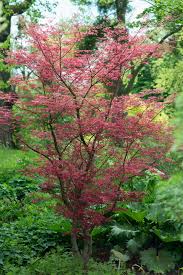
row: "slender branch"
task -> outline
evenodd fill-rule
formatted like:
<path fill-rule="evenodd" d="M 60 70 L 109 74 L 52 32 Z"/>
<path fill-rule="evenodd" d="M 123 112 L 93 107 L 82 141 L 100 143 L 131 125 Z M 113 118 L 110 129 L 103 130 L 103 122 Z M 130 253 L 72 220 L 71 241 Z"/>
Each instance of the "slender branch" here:
<path fill-rule="evenodd" d="M 179 26 L 170 32 L 165 35 L 159 42 L 159 44 L 161 44 L 168 38 L 173 35 L 182 30 L 183 26 L 183 25 L 181 25 Z"/>
<path fill-rule="evenodd" d="M 61 159 L 61 152 L 60 152 L 58 144 L 56 135 L 54 130 L 53 126 L 52 122 L 53 123 L 51 114 L 49 111 L 49 119 L 50 121 L 48 123 L 51 133 L 51 135 L 53 140 L 54 146 L 59 158 L 60 161 Z"/>
<path fill-rule="evenodd" d="M 20 139 L 20 140 L 22 143 L 23 144 L 32 151 L 45 158 L 51 162 L 53 165 L 53 162 L 51 158 L 48 158 L 50 157 L 39 150 L 26 143 L 24 140 Z"/>

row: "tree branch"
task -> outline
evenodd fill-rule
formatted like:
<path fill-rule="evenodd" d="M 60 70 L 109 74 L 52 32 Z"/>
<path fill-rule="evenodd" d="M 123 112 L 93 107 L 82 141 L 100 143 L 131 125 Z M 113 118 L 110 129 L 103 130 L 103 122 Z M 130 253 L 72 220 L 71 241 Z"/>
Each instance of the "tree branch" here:
<path fill-rule="evenodd" d="M 158 44 L 162 44 L 165 40 L 174 34 L 175 34 L 180 31 L 182 30 L 183 26 L 183 25 L 181 25 L 179 26 L 170 32 L 165 35 L 159 42 Z"/>
<path fill-rule="evenodd" d="M 31 5 L 36 1 L 34 0 L 25 0 L 21 3 L 13 5 L 9 5 L 9 9 L 13 12 L 13 15 L 25 13 L 24 12 L 31 7 Z"/>

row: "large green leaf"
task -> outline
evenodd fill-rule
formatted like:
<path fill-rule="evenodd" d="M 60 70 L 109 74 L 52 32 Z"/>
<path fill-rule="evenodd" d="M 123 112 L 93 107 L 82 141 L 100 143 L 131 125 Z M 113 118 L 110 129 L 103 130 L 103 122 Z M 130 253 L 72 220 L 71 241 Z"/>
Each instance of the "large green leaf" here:
<path fill-rule="evenodd" d="M 144 218 L 146 215 L 146 211 L 133 211 L 129 209 L 123 213 L 137 222 L 143 222 Z"/>
<path fill-rule="evenodd" d="M 140 230 L 138 230 L 134 227 L 130 225 L 126 224 L 122 225 L 116 225 L 112 226 L 111 234 L 114 236 L 119 236 L 132 237 L 136 235 L 139 231 Z"/>
<path fill-rule="evenodd" d="M 137 222 L 143 222 L 144 218 L 146 215 L 146 211 L 140 211 L 136 210 L 126 209 L 127 210 L 116 213 L 116 216 L 120 218 L 126 217 L 127 216 L 133 220 Z"/>
<path fill-rule="evenodd" d="M 129 260 L 129 256 L 126 254 L 124 254 L 116 250 L 112 249 L 111 252 L 115 258 L 122 262 L 127 262 Z"/>
<path fill-rule="evenodd" d="M 181 235 L 175 232 L 174 233 L 172 232 L 166 232 L 165 230 L 161 230 L 156 228 L 152 230 L 154 234 L 160 238 L 163 242 L 173 242 L 180 241 L 181 239 Z"/>
<path fill-rule="evenodd" d="M 157 273 L 164 274 L 169 271 L 174 269 L 177 261 L 178 261 L 179 258 L 178 255 L 174 254 L 171 252 L 163 249 L 158 251 L 158 256 L 156 249 L 152 248 L 150 248 L 141 252 L 141 264 L 147 267 L 148 270 Z"/>

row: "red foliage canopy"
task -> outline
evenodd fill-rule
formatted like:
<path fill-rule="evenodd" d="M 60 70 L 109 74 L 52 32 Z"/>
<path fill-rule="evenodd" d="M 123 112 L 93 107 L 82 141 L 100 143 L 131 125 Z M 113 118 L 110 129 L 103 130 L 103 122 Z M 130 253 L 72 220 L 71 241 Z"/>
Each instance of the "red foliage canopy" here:
<path fill-rule="evenodd" d="M 132 37 L 121 28 L 109 29 L 104 29 L 104 35 L 97 44 L 97 51 L 80 51 L 78 45 L 85 35 L 95 33 L 96 29 L 84 30 L 77 26 L 73 26 L 72 30 L 65 28 L 42 27 L 31 25 L 28 30 L 30 40 L 26 50 L 21 50 L 11 53 L 8 58 L 8 62 L 17 65 L 25 66 L 27 71 L 32 71 L 32 78 L 25 79 L 19 75 L 12 79 L 12 84 L 16 84 L 19 88 L 15 114 L 13 120 L 21 124 L 22 130 L 18 137 L 24 144 L 39 154 L 41 158 L 38 168 L 34 170 L 47 179 L 42 186 L 43 190 L 51 193 L 58 201 L 57 210 L 72 220 L 74 230 L 80 228 L 81 232 L 90 231 L 105 220 L 105 214 L 109 211 L 114 210 L 118 202 L 137 199 L 139 195 L 133 192 L 125 192 L 122 187 L 134 176 L 142 175 L 146 170 L 158 167 L 169 149 L 171 138 L 167 123 L 157 118 L 164 107 L 163 103 L 158 101 L 152 96 L 145 100 L 143 94 L 116 97 L 118 85 L 113 93 L 107 92 L 104 86 L 119 80 L 121 76 L 126 77 L 132 62 L 143 62 L 144 58 L 151 53 L 158 55 L 158 46 L 153 44 L 146 44 L 144 37 Z"/>

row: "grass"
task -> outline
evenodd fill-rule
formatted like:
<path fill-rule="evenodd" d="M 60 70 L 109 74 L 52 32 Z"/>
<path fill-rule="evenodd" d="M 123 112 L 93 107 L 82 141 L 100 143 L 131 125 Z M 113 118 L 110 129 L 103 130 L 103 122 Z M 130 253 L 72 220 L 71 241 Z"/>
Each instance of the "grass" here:
<path fill-rule="evenodd" d="M 8 169 L 12 169 L 16 168 L 16 167 L 20 161 L 24 160 L 28 160 L 33 158 L 36 155 L 32 152 L 28 151 L 26 152 L 21 150 L 11 149 L 3 147 L 0 147 L 0 170 Z"/>

